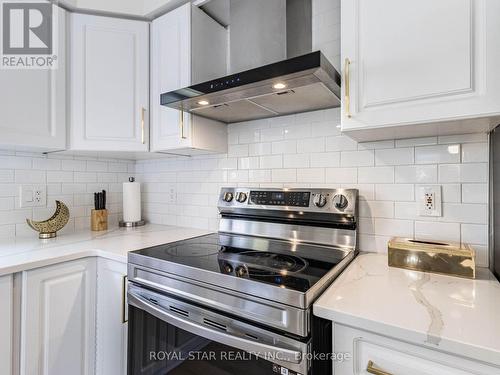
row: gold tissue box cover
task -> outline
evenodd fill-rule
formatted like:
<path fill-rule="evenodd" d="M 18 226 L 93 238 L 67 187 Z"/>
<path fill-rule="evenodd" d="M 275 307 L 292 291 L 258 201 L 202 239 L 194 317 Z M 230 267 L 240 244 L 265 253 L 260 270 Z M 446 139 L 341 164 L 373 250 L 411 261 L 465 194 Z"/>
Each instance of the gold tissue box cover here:
<path fill-rule="evenodd" d="M 388 262 L 389 266 L 413 270 L 437 273 L 467 278 L 475 278 L 475 253 L 472 247 L 466 244 L 462 245 L 458 243 L 449 243 L 434 241 L 415 240 L 404 238 L 393 238 L 388 243 Z"/>

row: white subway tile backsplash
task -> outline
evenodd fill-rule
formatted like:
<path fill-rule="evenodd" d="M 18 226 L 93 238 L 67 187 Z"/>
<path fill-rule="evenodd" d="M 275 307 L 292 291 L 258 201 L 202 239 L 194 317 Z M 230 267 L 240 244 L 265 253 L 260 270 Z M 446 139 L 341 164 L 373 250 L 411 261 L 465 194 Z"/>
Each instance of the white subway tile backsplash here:
<path fill-rule="evenodd" d="M 362 150 L 360 151 L 341 151 L 341 167 L 357 167 L 374 166 L 374 150 Z"/>
<path fill-rule="evenodd" d="M 396 148 L 394 149 L 384 149 L 375 151 L 375 165 L 405 165 L 414 163 L 414 148 Z"/>
<path fill-rule="evenodd" d="M 310 155 L 308 154 L 286 154 L 288 155 L 283 155 L 283 164 L 284 168 L 309 168 L 310 164 Z M 276 167 L 272 167 L 270 168 L 274 168 Z"/>
<path fill-rule="evenodd" d="M 325 151 L 325 138 L 323 137 L 317 137 L 315 138 L 309 138 L 301 139 L 297 140 L 297 153 L 301 154 L 306 153 L 321 153 Z"/>
<path fill-rule="evenodd" d="M 437 165 L 415 165 L 411 166 L 395 166 L 395 183 L 436 183 L 438 178 L 438 170 Z"/>
<path fill-rule="evenodd" d="M 472 244 L 486 245 L 488 242 L 488 229 L 487 225 L 467 224 L 461 224 L 461 238 L 462 242 Z"/>
<path fill-rule="evenodd" d="M 375 218 L 375 232 L 377 235 L 388 236 L 409 237 L 413 237 L 414 233 L 413 224 L 414 222 L 411 220 L 387 219 L 381 218 Z"/>
<path fill-rule="evenodd" d="M 382 149 L 387 149 L 394 148 L 395 144 L 395 140 L 386 140 L 384 141 L 380 141 L 366 142 L 358 143 L 358 149 L 361 150 Z"/>
<path fill-rule="evenodd" d="M 267 155 L 271 154 L 272 149 L 271 144 L 270 142 L 262 142 L 264 143 L 260 143 L 252 144 L 248 145 L 248 154 L 251 156 Z"/>
<path fill-rule="evenodd" d="M 326 176 L 325 183 L 357 183 L 357 179 L 358 179 L 357 175 L 358 171 L 357 168 L 326 168 Z"/>
<path fill-rule="evenodd" d="M 442 190 L 442 201 L 444 202 L 453 203 L 457 203 L 461 202 L 461 185 L 459 184 L 443 184 L 442 186 L 441 184 Z"/>
<path fill-rule="evenodd" d="M 440 144 L 467 143 L 486 143 L 488 139 L 488 135 L 485 133 L 478 133 L 476 134 L 453 135 L 444 135 L 438 137 L 438 143 Z"/>
<path fill-rule="evenodd" d="M 33 170 L 15 170 L 15 183 L 22 184 L 45 184 L 46 180 L 46 175 L 45 171 Z"/>
<path fill-rule="evenodd" d="M 350 138 L 342 135 L 337 135 L 339 136 L 334 136 L 326 137 L 326 151 L 341 151 L 358 150 L 358 143 Z"/>
<path fill-rule="evenodd" d="M 449 145 L 423 146 L 415 147 L 415 164 L 433 164 L 456 163 L 460 163 L 460 144 L 451 144 Z"/>
<path fill-rule="evenodd" d="M 462 163 L 467 163 L 488 162 L 489 154 L 487 144 L 483 143 L 468 143 L 462 145 Z"/>
<path fill-rule="evenodd" d="M 272 145 L 272 154 L 295 154 L 297 151 L 297 141 L 293 140 L 285 140 L 287 141 L 282 141 L 272 142 L 271 147 Z"/>
<path fill-rule="evenodd" d="M 434 240 L 438 238 L 443 241 L 447 241 L 460 242 L 460 223 L 447 223 L 432 221 L 415 221 L 415 238 L 422 240 Z"/>
<path fill-rule="evenodd" d="M 315 167 L 336 167 L 340 166 L 340 152 L 320 152 L 318 153 L 311 153 L 310 158 L 310 166 L 314 168 Z M 300 155 L 303 156 L 305 155 Z"/>
<path fill-rule="evenodd" d="M 385 166 L 387 167 L 359 168 L 358 171 L 358 179 L 359 183 L 394 183 L 394 166 Z"/>
<path fill-rule="evenodd" d="M 438 141 L 437 137 L 424 137 L 422 138 L 400 139 L 395 141 L 395 146 L 398 147 L 410 147 L 419 146 L 434 145 L 438 143 Z"/>
<path fill-rule="evenodd" d="M 414 184 L 376 184 L 375 187 L 375 196 L 376 200 L 397 201 L 414 201 Z"/>
<path fill-rule="evenodd" d="M 488 206 L 485 204 L 471 204 L 449 203 L 443 203 L 443 216 L 438 218 L 439 221 L 454 222 L 464 223 L 479 224 L 487 224 L 488 220 Z"/>
<path fill-rule="evenodd" d="M 302 169 L 297 169 L 297 182 L 308 183 L 306 184 L 324 183 L 325 181 L 325 169 L 323 168 L 304 168 Z"/>
<path fill-rule="evenodd" d="M 281 155 L 270 155 L 268 156 L 262 156 L 258 159 L 260 159 L 259 168 L 266 169 L 273 169 L 282 168 L 283 166 L 283 156 Z"/>
<path fill-rule="evenodd" d="M 394 218 L 394 202 L 390 201 L 385 202 L 383 201 L 368 201 L 360 200 L 358 205 L 359 207 L 359 216 L 363 217 Z"/>
<path fill-rule="evenodd" d="M 289 183 L 296 182 L 297 178 L 297 173 L 296 169 L 273 169 L 272 172 L 272 180 L 273 182 L 282 183 Z"/>
<path fill-rule="evenodd" d="M 484 204 L 488 203 L 488 185 L 483 183 L 484 184 L 471 184 L 467 183 L 462 185 L 462 203 L 475 203 Z"/>

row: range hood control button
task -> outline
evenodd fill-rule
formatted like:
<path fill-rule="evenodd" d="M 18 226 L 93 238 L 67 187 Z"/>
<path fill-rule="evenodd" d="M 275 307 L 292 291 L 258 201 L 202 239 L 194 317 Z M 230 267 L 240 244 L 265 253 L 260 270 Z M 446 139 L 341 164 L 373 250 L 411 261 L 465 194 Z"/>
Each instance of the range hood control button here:
<path fill-rule="evenodd" d="M 327 198 L 322 194 L 317 194 L 314 198 L 313 203 L 314 201 L 315 206 L 320 207 L 320 208 L 325 206 L 327 202 Z"/>
<path fill-rule="evenodd" d="M 334 196 L 333 201 L 334 204 L 337 209 L 344 209 L 347 207 L 348 203 L 348 201 L 345 195 L 339 194 L 338 194 Z"/>
<path fill-rule="evenodd" d="M 231 202 L 233 199 L 233 193 L 229 192 L 225 192 L 223 198 L 224 201 L 227 202 Z"/>

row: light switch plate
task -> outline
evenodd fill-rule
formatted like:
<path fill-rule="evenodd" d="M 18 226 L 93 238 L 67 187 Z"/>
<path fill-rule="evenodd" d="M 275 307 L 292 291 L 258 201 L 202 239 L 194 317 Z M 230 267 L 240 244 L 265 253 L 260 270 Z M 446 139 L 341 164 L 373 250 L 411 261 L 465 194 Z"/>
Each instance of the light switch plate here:
<path fill-rule="evenodd" d="M 425 186 L 420 186 L 418 189 L 417 204 L 418 202 L 418 216 L 428 216 L 437 217 L 442 216 L 442 204 L 441 189 L 441 185 L 427 185 Z"/>
<path fill-rule="evenodd" d="M 44 185 L 21 185 L 19 193 L 19 205 L 21 208 L 28 207 L 45 207 L 47 203 L 47 187 Z"/>

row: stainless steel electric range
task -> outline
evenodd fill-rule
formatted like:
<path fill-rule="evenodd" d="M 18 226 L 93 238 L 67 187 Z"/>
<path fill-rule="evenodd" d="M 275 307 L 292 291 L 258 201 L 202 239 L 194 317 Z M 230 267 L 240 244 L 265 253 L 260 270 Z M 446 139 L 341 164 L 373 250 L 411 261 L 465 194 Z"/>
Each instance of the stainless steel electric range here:
<path fill-rule="evenodd" d="M 357 189 L 278 189 L 222 188 L 219 199 L 220 225 L 217 233 L 140 250 L 129 253 L 128 264 L 129 341 L 128 358 L 129 375 L 142 374 L 186 375 L 191 374 L 331 374 L 332 323 L 312 316 L 312 303 L 340 273 L 356 255 L 357 229 Z"/>

